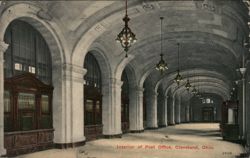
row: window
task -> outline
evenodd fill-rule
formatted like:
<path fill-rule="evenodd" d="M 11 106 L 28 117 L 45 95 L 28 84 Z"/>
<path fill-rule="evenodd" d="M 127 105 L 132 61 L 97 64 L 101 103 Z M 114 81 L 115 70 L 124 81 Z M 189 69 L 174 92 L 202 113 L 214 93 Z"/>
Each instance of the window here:
<path fill-rule="evenodd" d="M 9 78 L 26 72 L 30 73 L 35 74 L 37 78 L 47 84 L 51 84 L 52 75 L 51 68 L 51 60 L 50 51 L 45 41 L 38 31 L 35 30 L 32 26 L 27 23 L 20 20 L 14 20 L 9 26 L 6 31 L 5 36 L 5 42 L 9 44 L 9 46 L 4 56 L 5 61 L 4 68 L 5 78 Z"/>
<path fill-rule="evenodd" d="M 92 87 L 99 88 L 97 89 L 101 90 L 101 73 L 100 68 L 97 61 L 93 55 L 89 53 L 88 53 L 85 58 L 84 67 L 86 70 L 87 68 L 87 73 L 84 77 L 87 86 Z"/>
<path fill-rule="evenodd" d="M 92 140 L 98 138 L 102 135 L 102 99 L 101 88 L 102 90 L 101 83 L 101 73 L 99 65 L 97 61 L 94 56 L 90 53 L 88 53 L 85 58 L 84 67 L 87 71 L 86 75 L 84 76 L 85 80 L 84 91 L 84 125 L 85 123 L 84 130 L 86 140 Z"/>
<path fill-rule="evenodd" d="M 85 125 L 98 125 L 102 124 L 102 103 L 101 84 L 101 73 L 100 68 L 97 61 L 94 56 L 90 53 L 88 53 L 85 58 L 84 67 L 86 70 L 87 68 L 87 74 L 83 77 L 85 78 L 84 95 L 84 112 L 85 114 L 84 119 Z"/>
<path fill-rule="evenodd" d="M 202 104 L 213 104 L 215 102 L 211 99 L 209 98 L 203 98 L 202 100 Z"/>
<path fill-rule="evenodd" d="M 126 73 L 125 70 L 124 70 L 122 74 L 122 79 L 121 79 L 123 83 L 121 89 L 122 89 L 121 92 L 121 99 L 122 97 L 121 104 L 121 112 L 122 112 L 121 114 L 122 122 L 129 122 L 129 112 L 127 111 L 129 111 L 128 107 L 129 109 L 128 103 L 129 105 L 129 87 L 128 78 Z"/>

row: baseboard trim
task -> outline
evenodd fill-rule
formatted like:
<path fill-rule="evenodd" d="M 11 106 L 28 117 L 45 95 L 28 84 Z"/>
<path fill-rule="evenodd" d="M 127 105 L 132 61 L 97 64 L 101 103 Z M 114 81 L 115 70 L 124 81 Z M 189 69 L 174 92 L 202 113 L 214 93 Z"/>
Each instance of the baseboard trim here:
<path fill-rule="evenodd" d="M 168 126 L 166 125 L 160 125 L 157 127 L 162 128 L 164 128 Z"/>
<path fill-rule="evenodd" d="M 145 129 L 150 130 L 155 130 L 159 128 L 157 127 L 148 127 Z"/>
<path fill-rule="evenodd" d="M 84 139 L 84 141 L 72 143 L 54 143 L 54 148 L 60 149 L 64 149 L 76 147 L 85 145 L 86 141 Z"/>
<path fill-rule="evenodd" d="M 143 130 L 131 130 L 130 133 L 143 133 L 144 132 L 144 128 Z"/>
<path fill-rule="evenodd" d="M 122 138 L 122 134 L 116 134 L 114 135 L 103 135 L 103 138 L 108 139 L 118 138 Z"/>
<path fill-rule="evenodd" d="M 168 124 L 168 126 L 174 126 L 176 124 L 170 124 L 172 123 Z"/>

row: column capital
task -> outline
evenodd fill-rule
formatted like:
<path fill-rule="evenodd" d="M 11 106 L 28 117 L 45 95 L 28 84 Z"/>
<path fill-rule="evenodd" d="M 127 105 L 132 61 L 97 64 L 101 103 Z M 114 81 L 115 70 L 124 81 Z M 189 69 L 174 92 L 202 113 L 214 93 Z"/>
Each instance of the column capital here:
<path fill-rule="evenodd" d="M 4 41 L 0 41 L 0 52 L 4 52 L 3 53 L 8 49 L 9 44 L 5 43 Z"/>
<path fill-rule="evenodd" d="M 83 75 L 85 75 L 87 73 L 87 69 L 86 69 L 81 66 L 71 64 L 67 63 L 65 63 L 63 64 L 63 68 L 66 72 L 70 72 L 77 73 Z"/>
<path fill-rule="evenodd" d="M 77 82 L 84 83 L 84 76 L 87 72 L 88 71 L 84 68 L 80 66 L 66 63 L 64 63 L 62 67 L 63 67 L 64 73 L 64 79 L 68 80 L 69 81 L 73 81 Z"/>
<path fill-rule="evenodd" d="M 133 86 L 133 89 L 139 92 L 143 92 L 144 90 L 144 88 L 139 86 L 135 86 L 134 88 Z"/>
<path fill-rule="evenodd" d="M 124 82 L 120 80 L 115 78 L 110 78 L 111 84 L 113 85 L 120 86 L 121 87 L 123 83 Z"/>

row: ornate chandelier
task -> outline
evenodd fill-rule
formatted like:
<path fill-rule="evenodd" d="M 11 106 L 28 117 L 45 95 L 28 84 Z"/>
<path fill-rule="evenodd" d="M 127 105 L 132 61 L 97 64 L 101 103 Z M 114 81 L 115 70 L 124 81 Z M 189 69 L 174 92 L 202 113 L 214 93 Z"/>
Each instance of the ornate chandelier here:
<path fill-rule="evenodd" d="M 196 88 L 195 89 L 195 85 L 193 89 L 191 92 L 192 94 L 196 95 L 198 92 Z"/>
<path fill-rule="evenodd" d="M 185 86 L 186 90 L 189 91 L 192 86 L 191 85 L 189 81 L 189 79 L 187 79 L 187 82 Z"/>
<path fill-rule="evenodd" d="M 161 52 L 160 56 L 161 58 L 159 62 L 158 63 L 157 65 L 156 63 L 156 70 L 160 71 L 162 75 L 163 73 L 163 72 L 167 70 L 168 69 L 167 64 L 164 60 L 163 58 L 162 49 L 162 25 L 163 17 L 160 17 L 161 23 Z"/>
<path fill-rule="evenodd" d="M 177 75 L 174 80 L 177 84 L 179 87 L 180 82 L 182 81 L 182 77 L 179 72 L 180 71 L 179 68 L 180 70 L 179 63 L 179 45 L 181 44 L 177 43 L 178 47 L 178 66 Z"/>
<path fill-rule="evenodd" d="M 116 41 L 121 44 L 121 45 L 124 49 L 125 53 L 126 51 L 126 56 L 124 57 L 127 57 L 127 53 L 132 44 L 136 42 L 137 38 L 136 40 L 136 35 L 132 32 L 128 25 L 128 23 L 130 19 L 127 14 L 127 0 L 125 0 L 126 2 L 126 9 L 125 18 L 124 16 L 123 20 L 125 24 L 124 28 L 122 30 L 117 36 Z"/>

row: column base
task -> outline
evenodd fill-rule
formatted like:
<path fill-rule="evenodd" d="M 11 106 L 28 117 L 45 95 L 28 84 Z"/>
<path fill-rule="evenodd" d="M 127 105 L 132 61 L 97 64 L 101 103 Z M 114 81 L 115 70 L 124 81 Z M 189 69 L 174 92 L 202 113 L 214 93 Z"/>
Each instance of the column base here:
<path fill-rule="evenodd" d="M 122 138 L 122 134 L 115 134 L 113 135 L 103 135 L 103 138 L 109 139 L 118 138 Z"/>
<path fill-rule="evenodd" d="M 157 127 L 148 127 L 145 129 L 150 130 L 154 130 L 159 128 Z"/>
<path fill-rule="evenodd" d="M 54 143 L 54 147 L 58 149 L 63 149 L 72 148 L 85 145 L 86 141 L 84 139 L 84 141 L 72 143 Z"/>
<path fill-rule="evenodd" d="M 176 125 L 174 124 L 176 123 L 170 123 L 167 125 L 172 126 Z"/>
<path fill-rule="evenodd" d="M 144 131 L 144 129 L 140 130 L 130 130 L 130 133 L 143 133 Z"/>
<path fill-rule="evenodd" d="M 157 127 L 162 128 L 164 128 L 168 126 L 166 125 L 160 125 Z"/>
<path fill-rule="evenodd" d="M 4 149 L 0 149 L 0 157 L 2 157 L 3 155 L 3 158 L 6 154 L 6 149 L 2 148 Z"/>

